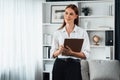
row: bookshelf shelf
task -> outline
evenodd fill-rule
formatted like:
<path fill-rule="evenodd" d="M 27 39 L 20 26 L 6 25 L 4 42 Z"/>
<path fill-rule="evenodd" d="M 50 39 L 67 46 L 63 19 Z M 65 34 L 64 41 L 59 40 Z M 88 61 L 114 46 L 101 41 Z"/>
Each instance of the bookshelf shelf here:
<path fill-rule="evenodd" d="M 97 28 L 95 29 L 84 29 L 87 31 L 110 31 L 115 29 L 102 28 Z"/>
<path fill-rule="evenodd" d="M 46 59 L 42 59 L 45 61 L 54 61 L 55 59 L 48 58 Z"/>
<path fill-rule="evenodd" d="M 47 73 L 51 73 L 51 71 L 45 71 L 45 70 L 42 72 Z"/>
<path fill-rule="evenodd" d="M 55 23 L 57 24 L 53 23 L 55 24 L 49 23 L 43 23 L 43 26 L 49 26 L 50 25 L 54 27 L 55 26 L 60 26 L 62 24 L 59 24 Z"/>
<path fill-rule="evenodd" d="M 43 47 L 47 47 L 48 45 L 48 47 L 52 45 L 50 44 L 43 44 Z"/>
<path fill-rule="evenodd" d="M 114 16 L 106 16 L 102 15 L 104 16 L 98 16 L 100 15 L 96 16 L 98 15 L 94 16 L 79 16 L 79 18 L 114 18 Z"/>

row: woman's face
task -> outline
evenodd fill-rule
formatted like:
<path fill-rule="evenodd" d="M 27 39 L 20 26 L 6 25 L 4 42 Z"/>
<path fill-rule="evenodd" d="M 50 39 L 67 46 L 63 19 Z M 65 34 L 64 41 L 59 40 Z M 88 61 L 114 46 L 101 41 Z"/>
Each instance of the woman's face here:
<path fill-rule="evenodd" d="M 70 23 L 74 23 L 74 20 L 77 18 L 78 14 L 77 16 L 73 9 L 69 8 L 68 7 L 65 11 L 64 15 L 64 19 L 67 25 L 67 22 L 69 24 Z"/>

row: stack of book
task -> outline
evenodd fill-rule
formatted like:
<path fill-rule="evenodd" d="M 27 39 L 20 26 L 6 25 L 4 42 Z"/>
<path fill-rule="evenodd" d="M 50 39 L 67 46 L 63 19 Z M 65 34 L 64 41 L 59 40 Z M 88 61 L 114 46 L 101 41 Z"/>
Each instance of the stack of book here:
<path fill-rule="evenodd" d="M 44 58 L 50 58 L 50 54 L 51 46 L 44 46 L 43 49 L 43 54 L 44 52 L 43 57 Z"/>

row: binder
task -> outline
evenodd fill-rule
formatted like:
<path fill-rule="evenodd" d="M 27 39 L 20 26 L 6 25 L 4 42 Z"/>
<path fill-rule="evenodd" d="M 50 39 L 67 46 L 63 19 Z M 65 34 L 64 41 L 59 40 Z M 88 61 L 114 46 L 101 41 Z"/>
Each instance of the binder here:
<path fill-rule="evenodd" d="M 73 51 L 78 52 L 80 52 L 83 44 L 84 39 L 72 38 L 68 38 L 64 40 L 64 46 L 66 49 L 66 46 L 70 47 Z"/>
<path fill-rule="evenodd" d="M 49 73 L 48 73 L 43 73 L 43 80 L 51 80 L 49 79 L 50 75 Z"/>
<path fill-rule="evenodd" d="M 113 31 L 105 31 L 105 45 L 108 46 L 113 46 Z"/>

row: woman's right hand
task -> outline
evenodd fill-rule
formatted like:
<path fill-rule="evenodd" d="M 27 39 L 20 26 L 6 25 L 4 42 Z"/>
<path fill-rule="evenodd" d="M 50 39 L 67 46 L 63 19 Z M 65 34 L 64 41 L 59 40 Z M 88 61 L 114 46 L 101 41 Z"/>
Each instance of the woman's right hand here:
<path fill-rule="evenodd" d="M 62 54 L 63 50 L 64 50 L 64 46 L 62 45 L 60 45 L 58 50 L 54 52 L 53 56 L 55 59 L 58 55 Z"/>
<path fill-rule="evenodd" d="M 62 46 L 61 44 L 59 47 L 59 54 L 61 54 L 63 52 L 64 48 L 63 44 Z"/>

